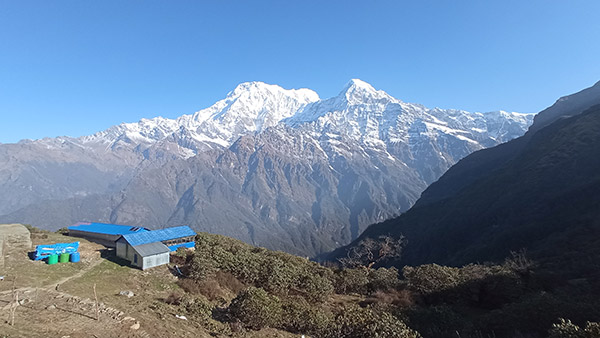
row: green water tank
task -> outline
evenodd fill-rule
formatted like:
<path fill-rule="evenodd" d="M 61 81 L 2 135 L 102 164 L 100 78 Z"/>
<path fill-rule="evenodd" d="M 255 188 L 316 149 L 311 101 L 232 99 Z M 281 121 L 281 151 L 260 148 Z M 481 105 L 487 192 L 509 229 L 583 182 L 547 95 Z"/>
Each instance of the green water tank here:
<path fill-rule="evenodd" d="M 47 264 L 56 264 L 58 261 L 58 257 L 59 259 L 58 255 L 54 254 L 49 256 L 48 256 L 47 260 Z"/>
<path fill-rule="evenodd" d="M 68 253 L 62 253 L 61 255 L 60 253 L 59 262 L 62 263 L 68 263 L 69 261 L 70 254 Z"/>

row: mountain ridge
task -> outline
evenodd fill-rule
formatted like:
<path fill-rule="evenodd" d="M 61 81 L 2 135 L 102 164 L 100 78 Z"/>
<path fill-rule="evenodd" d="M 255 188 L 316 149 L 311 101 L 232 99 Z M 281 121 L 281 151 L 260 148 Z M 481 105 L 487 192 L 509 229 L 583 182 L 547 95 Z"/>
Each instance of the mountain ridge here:
<path fill-rule="evenodd" d="M 600 132 L 600 91 L 594 96 L 588 96 L 593 90 L 584 90 L 559 100 L 552 106 L 539 113 L 539 117 L 526 134 L 509 142 L 471 154 L 457 163 L 436 182 L 427 188 L 412 208 L 399 217 L 371 226 L 352 244 L 333 253 L 332 257 L 343 257 L 367 238 L 377 239 L 379 235 L 405 239 L 405 247 L 400 258 L 386 262 L 394 265 L 436 263 L 458 266 L 477 261 L 500 261 L 509 255 L 510 251 L 526 250 L 542 264 L 565 264 L 561 269 L 567 271 L 576 270 L 580 273 L 589 267 L 578 263 L 586 254 L 600 255 L 594 248 L 598 232 L 597 212 L 600 199 L 596 191 L 600 183 L 598 157 L 600 153 L 598 136 Z"/>
<path fill-rule="evenodd" d="M 39 224 L 51 228 L 63 227 L 67 221 L 92 220 L 158 227 L 176 224 L 189 224 L 200 230 L 212 231 L 242 239 L 250 243 L 311 256 L 347 243 L 358 236 L 368 224 L 395 216 L 409 208 L 425 188 L 457 161 L 474 151 L 501 143 L 523 134 L 533 119 L 531 115 L 504 112 L 470 113 L 460 110 L 429 109 L 421 105 L 405 103 L 360 80 L 351 80 L 336 98 L 322 99 L 310 89 L 290 90 L 258 82 L 241 83 L 226 98 L 203 110 L 174 119 L 154 118 L 112 127 L 96 134 L 79 138 L 57 138 L 0 147 L 0 155 L 15 160 L 0 167 L 0 179 L 4 174 L 17 179 L 5 181 L 1 188 L 12 193 L 11 204 L 0 204 L 0 219 Z"/>

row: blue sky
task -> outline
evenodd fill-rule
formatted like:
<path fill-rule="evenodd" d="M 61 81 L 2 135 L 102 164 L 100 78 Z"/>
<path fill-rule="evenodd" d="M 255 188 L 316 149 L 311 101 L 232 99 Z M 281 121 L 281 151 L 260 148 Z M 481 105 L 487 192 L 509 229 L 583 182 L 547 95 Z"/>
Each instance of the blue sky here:
<path fill-rule="evenodd" d="M 86 135 L 122 122 L 134 122 L 143 117 L 175 117 L 202 109 L 221 99 L 240 82 L 257 80 L 292 88 L 309 87 L 324 98 L 336 95 L 350 78 L 360 78 L 402 100 L 426 105 L 475 111 L 505 110 L 537 113 L 560 97 L 592 85 L 600 79 L 600 1 L 426 1 L 95 1 L 18 1 L 0 0 L 0 142 L 14 142 L 24 138 Z"/>

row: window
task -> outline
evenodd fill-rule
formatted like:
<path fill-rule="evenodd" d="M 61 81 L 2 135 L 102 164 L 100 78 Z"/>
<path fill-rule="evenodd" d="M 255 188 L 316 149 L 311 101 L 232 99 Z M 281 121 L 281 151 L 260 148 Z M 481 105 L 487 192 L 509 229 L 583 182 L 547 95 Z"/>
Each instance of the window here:
<path fill-rule="evenodd" d="M 134 254 L 134 263 L 138 264 L 137 263 L 137 254 Z"/>

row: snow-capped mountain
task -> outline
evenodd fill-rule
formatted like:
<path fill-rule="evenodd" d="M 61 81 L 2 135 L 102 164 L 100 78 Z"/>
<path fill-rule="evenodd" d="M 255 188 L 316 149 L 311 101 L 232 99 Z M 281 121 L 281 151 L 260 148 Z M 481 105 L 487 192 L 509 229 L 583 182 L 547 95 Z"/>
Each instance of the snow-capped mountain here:
<path fill-rule="evenodd" d="M 350 137 L 369 147 L 381 146 L 384 151 L 398 143 L 418 145 L 417 139 L 424 137 L 430 139 L 447 136 L 471 143 L 473 148 L 483 148 L 507 141 L 522 134 L 532 121 L 532 115 L 506 112 L 472 113 L 460 110 L 434 108 L 429 109 L 421 105 L 403 102 L 361 80 L 353 79 L 345 87 L 338 96 L 320 101 L 318 94 L 309 89 L 287 90 L 280 87 L 259 82 L 249 82 L 240 84 L 224 98 L 210 107 L 189 115 L 183 115 L 176 119 L 158 117 L 133 123 L 124 123 L 90 136 L 85 136 L 78 139 L 81 144 L 93 145 L 99 143 L 113 147 L 126 144 L 145 147 L 170 137 L 179 141 L 180 155 L 187 158 L 209 149 L 229 146 L 241 136 L 255 134 L 282 123 L 293 127 L 302 128 L 307 124 L 315 132 L 326 138 L 333 134 L 332 143 L 341 135 Z"/>
<path fill-rule="evenodd" d="M 200 230 L 222 233 L 256 244 L 306 255 L 314 255 L 346 243 L 357 237 L 368 224 L 384 220 L 408 209 L 428 185 L 436 180 L 452 165 L 473 151 L 496 145 L 522 135 L 533 121 L 533 115 L 506 112 L 472 113 L 460 110 L 433 108 L 403 102 L 361 80 L 351 80 L 337 96 L 323 100 L 310 89 L 289 90 L 259 82 L 242 83 L 211 107 L 173 119 L 159 117 L 118 125 L 92 135 L 78 138 L 60 137 L 0 146 L 0 158 L 7 160 L 0 167 L 0 185 L 12 198 L 0 204 L 0 219 L 30 223 L 57 228 L 83 219 L 158 227 L 175 224 L 189 224 Z"/>
<path fill-rule="evenodd" d="M 166 138 L 175 133 L 180 135 L 185 133 L 194 146 L 182 144 L 183 147 L 194 152 L 184 151 L 181 156 L 189 157 L 198 152 L 216 147 L 227 147 L 241 136 L 261 132 L 266 128 L 274 126 L 284 119 L 293 115 L 308 103 L 319 101 L 318 93 L 308 89 L 287 90 L 275 85 L 271 85 L 260 82 L 247 82 L 239 85 L 222 100 L 207 108 L 190 115 L 183 115 L 176 119 L 169 119 L 158 117 L 151 119 L 143 119 L 136 123 L 124 123 L 93 135 L 80 138 L 83 143 L 104 143 L 113 146 L 122 141 L 129 143 L 148 145 Z"/>

